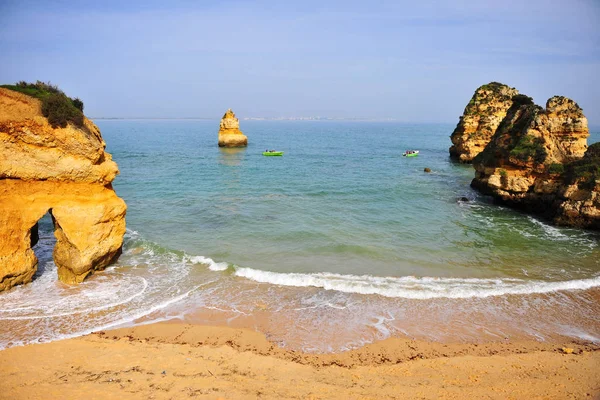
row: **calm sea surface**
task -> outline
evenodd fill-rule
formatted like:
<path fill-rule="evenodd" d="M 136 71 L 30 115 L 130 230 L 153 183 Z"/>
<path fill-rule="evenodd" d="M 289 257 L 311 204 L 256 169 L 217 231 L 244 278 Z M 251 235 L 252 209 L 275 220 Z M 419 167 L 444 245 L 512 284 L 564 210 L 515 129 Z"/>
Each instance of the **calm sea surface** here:
<path fill-rule="evenodd" d="M 449 136 L 455 125 L 361 122 L 241 121 L 241 128 L 250 140 L 246 149 L 221 149 L 217 147 L 218 121 L 190 120 L 102 120 L 96 121 L 120 170 L 113 188 L 128 203 L 127 232 L 123 254 L 116 265 L 73 288 L 58 282 L 51 254 L 54 239 L 50 219 L 42 220 L 41 243 L 35 248 L 41 263 L 34 282 L 0 295 L 0 346 L 51 340 L 126 324 L 175 319 L 189 322 L 252 327 L 284 346 L 311 351 L 339 351 L 393 335 L 437 340 L 472 341 L 524 338 L 543 340 L 566 336 L 600 341 L 600 234 L 551 226 L 546 222 L 491 203 L 468 187 L 474 173 L 472 167 L 453 163 L 448 159 Z M 285 151 L 284 157 L 263 157 L 265 148 Z M 408 158 L 400 156 L 407 149 L 420 149 L 419 157 Z M 600 141 L 600 133 L 594 129 L 589 143 Z"/>

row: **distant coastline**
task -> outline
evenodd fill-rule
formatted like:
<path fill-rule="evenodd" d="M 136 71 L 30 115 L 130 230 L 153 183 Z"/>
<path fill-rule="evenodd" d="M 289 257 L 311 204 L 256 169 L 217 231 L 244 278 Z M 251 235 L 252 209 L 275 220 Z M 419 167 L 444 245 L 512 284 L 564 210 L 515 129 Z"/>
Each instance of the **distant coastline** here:
<path fill-rule="evenodd" d="M 160 117 L 103 117 L 93 117 L 87 117 L 92 120 L 220 120 L 216 117 L 212 118 L 202 117 L 182 117 L 172 118 L 164 117 L 166 118 Z"/>
<path fill-rule="evenodd" d="M 397 119 L 398 118 L 372 118 L 350 117 L 346 118 L 340 117 L 318 117 L 249 117 L 239 118 L 240 120 L 247 121 L 348 121 L 371 122 L 391 122 L 425 124 L 429 123 L 440 124 L 456 124 L 452 121 L 434 122 L 420 122 Z M 96 120 L 209 120 L 218 121 L 220 117 L 92 117 L 89 119 Z"/>

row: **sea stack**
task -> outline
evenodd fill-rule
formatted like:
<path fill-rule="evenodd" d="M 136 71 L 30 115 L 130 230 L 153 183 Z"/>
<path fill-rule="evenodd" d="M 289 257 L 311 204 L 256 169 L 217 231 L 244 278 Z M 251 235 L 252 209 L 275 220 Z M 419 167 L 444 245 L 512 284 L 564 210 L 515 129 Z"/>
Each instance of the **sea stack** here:
<path fill-rule="evenodd" d="M 220 122 L 219 136 L 218 143 L 219 147 L 246 147 L 248 142 L 247 138 L 239 128 L 239 121 L 231 109 L 228 109 L 224 115 Z"/>
<path fill-rule="evenodd" d="M 557 224 L 595 229 L 600 229 L 600 142 L 587 148 L 588 129 L 587 120 L 578 104 L 572 100 L 562 96 L 554 96 L 547 101 L 545 108 L 535 105 L 530 97 L 517 95 L 512 98 L 512 105 L 487 146 L 473 161 L 476 173 L 471 185 L 480 191 L 493 197 L 502 203 L 550 218 Z"/>
<path fill-rule="evenodd" d="M 452 145 L 449 150 L 451 157 L 463 163 L 470 163 L 476 155 L 480 153 L 490 141 L 502 119 L 506 116 L 507 110 L 512 106 L 512 98 L 519 93 L 515 88 L 496 82 L 492 82 L 478 88 L 465 108 L 454 131 L 451 135 Z"/>
<path fill-rule="evenodd" d="M 111 183 L 119 171 L 117 165 L 105 151 L 105 143 L 97 126 L 82 115 L 83 103 L 69 98 L 59 91 L 49 96 L 58 101 L 69 101 L 79 112 L 69 108 L 70 117 L 77 122 L 55 120 L 56 116 L 48 113 L 48 105 L 33 97 L 0 87 L 0 291 L 31 281 L 38 265 L 32 247 L 37 240 L 37 223 L 47 212 L 51 214 L 57 241 L 53 253 L 60 280 L 65 283 L 79 283 L 94 271 L 103 269 L 120 254 L 125 230 L 126 203 L 112 190 Z"/>

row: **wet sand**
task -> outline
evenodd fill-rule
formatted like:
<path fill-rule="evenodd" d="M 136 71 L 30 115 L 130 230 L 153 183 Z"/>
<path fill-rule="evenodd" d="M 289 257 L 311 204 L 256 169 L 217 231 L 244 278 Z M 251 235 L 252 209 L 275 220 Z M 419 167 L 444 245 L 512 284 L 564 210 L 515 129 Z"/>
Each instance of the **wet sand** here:
<path fill-rule="evenodd" d="M 352 398 L 373 399 L 411 398 L 429 399 L 448 398 L 535 399 L 600 398 L 600 346 L 582 342 L 563 341 L 554 343 L 525 341 L 475 344 L 438 343 L 392 338 L 351 351 L 334 354 L 309 354 L 283 349 L 270 342 L 261 334 L 251 330 L 183 324 L 160 323 L 95 333 L 79 338 L 12 348 L 0 352 L 0 399 L 82 399 L 179 399 L 188 397 L 214 399 L 271 399 L 294 398 L 307 399 Z"/>

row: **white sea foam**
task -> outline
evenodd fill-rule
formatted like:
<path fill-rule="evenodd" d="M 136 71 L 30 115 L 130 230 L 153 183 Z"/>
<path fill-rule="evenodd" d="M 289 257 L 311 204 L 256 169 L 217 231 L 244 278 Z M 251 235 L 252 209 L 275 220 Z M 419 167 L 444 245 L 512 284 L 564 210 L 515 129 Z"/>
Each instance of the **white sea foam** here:
<path fill-rule="evenodd" d="M 563 227 L 561 228 L 547 224 L 531 216 L 527 216 L 527 219 L 542 230 L 547 239 L 561 241 L 569 241 L 588 248 L 593 249 L 597 247 L 599 242 L 590 232 Z M 537 233 L 533 233 L 533 237 L 537 235 Z"/>
<path fill-rule="evenodd" d="M 585 279 L 555 282 L 533 281 L 511 278 L 482 279 L 478 278 L 446 278 L 406 276 L 402 277 L 379 277 L 367 275 L 358 276 L 329 273 L 283 273 L 257 270 L 250 268 L 234 267 L 234 275 L 258 282 L 285 286 L 304 287 L 318 287 L 327 290 L 368 295 L 381 295 L 387 297 L 417 299 L 448 298 L 481 298 L 514 294 L 525 294 L 546 293 L 567 290 L 585 290 L 593 287 L 600 286 L 600 277 Z"/>
<path fill-rule="evenodd" d="M 378 331 L 381 340 L 390 337 L 391 333 L 387 323 L 390 322 L 394 321 L 395 318 L 391 316 L 378 316 L 376 317 L 377 321 L 371 325 Z"/>
<path fill-rule="evenodd" d="M 564 240 L 569 238 L 568 236 L 563 233 L 557 228 L 550 225 L 544 223 L 535 218 L 528 216 L 527 218 L 536 225 L 538 226 L 549 236 L 556 239 L 560 239 Z"/>
<path fill-rule="evenodd" d="M 58 284 L 53 262 L 44 263 L 45 271 L 30 285 L 17 288 L 3 296 L 0 302 L 0 320 L 7 320 L 5 326 L 16 327 L 32 334 L 21 342 L 47 341 L 76 336 L 129 323 L 147 315 L 165 318 L 161 313 L 152 314 L 186 298 L 198 288 L 220 280 L 216 274 L 213 281 L 202 274 L 203 285 L 197 285 L 196 276 L 201 268 L 216 272 L 228 270 L 231 275 L 257 282 L 284 286 L 321 288 L 328 291 L 317 291 L 319 302 L 295 309 L 316 309 L 326 307 L 342 310 L 349 308 L 348 303 L 332 301 L 330 295 L 348 297 L 343 293 L 351 293 L 413 299 L 458 298 L 481 298 L 511 294 L 524 294 L 583 289 L 600 286 L 600 276 L 587 279 L 556 282 L 509 278 L 481 279 L 474 278 L 394 277 L 380 277 L 368 275 L 347 275 L 323 272 L 317 273 L 280 273 L 240 267 L 226 262 L 218 262 L 208 257 L 193 256 L 163 248 L 140 237 L 137 232 L 128 230 L 126 236 L 129 243 L 123 256 L 124 266 L 117 265 L 76 287 L 65 287 Z M 197 307 L 201 303 L 209 309 L 220 306 L 214 299 L 206 304 L 198 299 L 210 298 L 211 286 L 189 301 Z M 389 335 L 388 321 L 378 319 L 371 325 L 382 335 Z M 13 339 L 9 328 L 0 339 L 0 347 L 22 343 Z M 144 278 L 127 274 L 128 268 L 135 269 L 135 274 L 144 274 Z M 234 308 L 235 318 L 246 312 Z M 368 299 L 351 297 L 358 302 Z M 85 321 L 78 316 L 86 312 Z"/>
<path fill-rule="evenodd" d="M 91 292 L 82 291 L 80 295 L 67 297 L 54 300 L 51 304 L 43 302 L 37 301 L 35 306 L 30 306 L 0 309 L 0 320 L 17 320 L 40 319 L 60 317 L 81 313 L 87 313 L 100 311 L 106 309 L 117 307 L 130 302 L 144 293 L 148 287 L 148 283 L 146 279 L 137 276 L 137 281 L 141 283 L 142 288 L 135 293 L 123 299 L 118 299 L 119 295 L 125 293 L 134 288 L 135 284 L 124 284 L 120 282 L 119 286 L 111 285 L 107 285 L 107 282 L 97 284 Z M 95 304 L 104 300 L 109 302 L 98 306 L 89 306 L 89 301 L 85 301 L 90 297 L 90 292 Z M 114 297 L 118 297 L 116 301 L 111 301 Z M 56 310 L 70 310 L 61 312 Z"/>
<path fill-rule="evenodd" d="M 90 334 L 90 333 L 107 329 L 113 328 L 130 323 L 138 319 L 142 318 L 182 300 L 189 296 L 189 294 L 198 288 L 204 285 L 200 285 L 179 296 L 170 299 L 159 304 L 143 310 L 139 312 L 108 323 L 68 334 L 54 335 L 48 338 L 41 338 L 35 341 L 37 343 L 41 343 L 72 338 Z M 22 340 L 13 342 L 11 347 L 27 345 L 31 341 L 25 341 Z M 0 343 L 0 351 L 6 348 L 6 343 Z"/>
<path fill-rule="evenodd" d="M 139 233 L 136 231 L 132 229 L 126 228 L 125 238 L 130 238 L 139 237 Z"/>
<path fill-rule="evenodd" d="M 201 256 L 192 256 L 188 258 L 191 263 L 201 264 L 205 264 L 208 265 L 209 269 L 213 271 L 222 271 L 226 270 L 229 266 L 230 265 L 226 262 L 216 262 L 210 258 Z"/>

